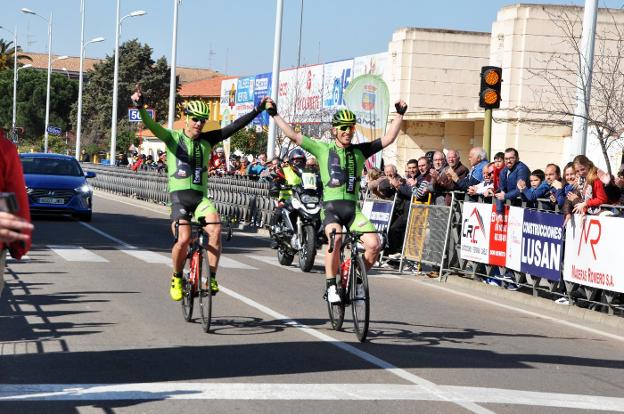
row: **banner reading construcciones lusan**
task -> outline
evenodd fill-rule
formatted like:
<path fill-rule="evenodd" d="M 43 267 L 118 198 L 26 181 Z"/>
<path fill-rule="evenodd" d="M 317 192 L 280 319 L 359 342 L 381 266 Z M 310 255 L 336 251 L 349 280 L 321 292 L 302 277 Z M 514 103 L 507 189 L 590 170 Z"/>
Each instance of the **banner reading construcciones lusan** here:
<path fill-rule="evenodd" d="M 375 75 L 369 74 L 360 76 L 352 80 L 345 92 L 345 101 L 348 108 L 355 113 L 357 117 L 356 134 L 357 142 L 369 142 L 384 135 L 388 116 L 389 104 L 389 93 L 387 85 L 379 75 Z M 368 159 L 367 164 L 379 168 L 381 164 L 381 152 Z"/>

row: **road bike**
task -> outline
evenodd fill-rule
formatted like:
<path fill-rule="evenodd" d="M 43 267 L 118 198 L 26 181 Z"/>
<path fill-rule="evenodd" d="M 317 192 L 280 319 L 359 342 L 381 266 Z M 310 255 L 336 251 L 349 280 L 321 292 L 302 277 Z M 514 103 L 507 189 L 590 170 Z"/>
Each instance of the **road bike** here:
<path fill-rule="evenodd" d="M 197 222 L 180 223 L 178 219 L 175 223 L 175 238 L 177 242 L 179 226 L 188 225 L 191 227 L 191 239 L 184 269 L 182 283 L 183 295 L 181 303 L 183 316 L 187 322 L 191 322 L 194 308 L 194 300 L 197 296 L 198 301 L 202 326 L 204 332 L 208 333 L 211 325 L 213 294 L 210 287 L 210 269 L 207 252 L 209 237 L 203 227 L 210 224 L 223 224 L 221 221 L 217 222 L 207 222 L 203 225 Z M 228 217 L 225 222 L 226 226 L 226 241 L 231 240 L 232 234 L 231 221 Z"/>
<path fill-rule="evenodd" d="M 327 301 L 328 310 L 332 328 L 339 331 L 343 325 L 346 307 L 351 305 L 355 334 L 360 342 L 365 342 L 368 332 L 370 312 L 370 301 L 367 271 L 362 257 L 364 250 L 360 239 L 363 234 L 370 233 L 379 233 L 378 231 L 354 232 L 348 230 L 344 232 L 332 232 L 330 237 L 328 253 L 332 253 L 336 235 L 344 235 L 340 250 L 340 266 L 337 278 L 337 292 L 341 299 L 339 303 L 331 303 Z"/>

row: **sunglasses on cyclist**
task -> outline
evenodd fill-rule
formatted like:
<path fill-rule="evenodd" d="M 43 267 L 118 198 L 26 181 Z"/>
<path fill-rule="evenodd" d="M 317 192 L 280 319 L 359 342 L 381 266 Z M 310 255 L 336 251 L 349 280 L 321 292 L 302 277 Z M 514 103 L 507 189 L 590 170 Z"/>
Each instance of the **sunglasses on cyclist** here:
<path fill-rule="evenodd" d="M 207 120 L 203 118 L 192 117 L 191 120 L 196 123 L 205 123 Z"/>
<path fill-rule="evenodd" d="M 342 126 L 338 126 L 337 129 L 343 132 L 349 131 L 355 128 L 354 127 L 353 125 L 340 125 Z"/>

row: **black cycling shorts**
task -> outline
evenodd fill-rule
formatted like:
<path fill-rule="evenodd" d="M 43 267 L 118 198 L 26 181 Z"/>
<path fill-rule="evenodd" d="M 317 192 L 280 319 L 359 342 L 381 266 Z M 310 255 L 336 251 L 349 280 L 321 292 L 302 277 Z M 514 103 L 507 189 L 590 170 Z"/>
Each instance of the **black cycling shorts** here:
<path fill-rule="evenodd" d="M 171 212 L 170 217 L 172 221 L 178 220 L 180 219 L 190 221 L 193 216 L 199 221 L 207 214 L 212 213 L 216 213 L 217 211 L 212 201 L 203 195 L 203 193 L 195 190 L 182 190 L 178 191 L 170 192 L 171 204 Z"/>
<path fill-rule="evenodd" d="M 373 225 L 361 212 L 356 202 L 348 200 L 334 200 L 323 203 L 323 213 L 324 217 L 323 222 L 323 227 L 325 227 L 329 224 L 336 223 L 352 231 L 375 231 L 375 227 Z"/>

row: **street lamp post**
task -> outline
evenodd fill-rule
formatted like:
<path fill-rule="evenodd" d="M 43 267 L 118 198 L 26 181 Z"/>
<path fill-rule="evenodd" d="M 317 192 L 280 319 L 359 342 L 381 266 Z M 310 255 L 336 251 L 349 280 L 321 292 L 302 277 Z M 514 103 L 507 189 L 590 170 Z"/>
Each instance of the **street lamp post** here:
<path fill-rule="evenodd" d="M 52 13 L 50 13 L 50 18 L 48 19 L 27 8 L 22 8 L 21 10 L 23 13 L 30 14 L 40 17 L 48 23 L 48 59 L 47 80 L 46 103 L 45 125 L 44 138 L 44 152 L 48 152 L 48 131 L 49 121 L 50 99 L 50 91 L 51 69 L 51 65 L 52 61 L 51 56 L 52 29 L 53 17 Z"/>
<path fill-rule="evenodd" d="M 173 34 L 172 37 L 172 53 L 171 57 L 170 80 L 169 102 L 168 115 L 168 128 L 172 130 L 175 119 L 175 107 L 176 85 L 176 68 L 177 46 L 178 9 L 178 7 L 182 0 L 174 0 Z"/>
<path fill-rule="evenodd" d="M 85 43 L 81 47 L 79 74 L 79 87 L 78 100 L 77 119 L 76 142 L 75 155 L 76 159 L 79 159 L 81 140 L 82 107 L 83 78 L 83 68 L 84 52 L 85 48 L 88 44 L 101 42 L 106 39 L 102 37 L 96 37 Z"/>
<path fill-rule="evenodd" d="M 112 115 L 111 124 L 111 139 L 110 162 L 113 166 L 116 158 L 116 145 L 117 123 L 118 90 L 119 51 L 119 39 L 121 28 L 121 24 L 123 20 L 129 17 L 143 16 L 147 13 L 143 10 L 136 10 L 124 16 L 120 19 L 120 0 L 117 0 L 116 9 L 116 23 L 115 46 L 114 71 L 113 90 Z"/>

